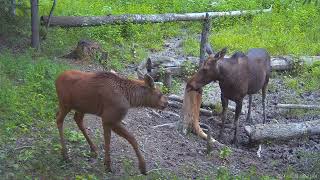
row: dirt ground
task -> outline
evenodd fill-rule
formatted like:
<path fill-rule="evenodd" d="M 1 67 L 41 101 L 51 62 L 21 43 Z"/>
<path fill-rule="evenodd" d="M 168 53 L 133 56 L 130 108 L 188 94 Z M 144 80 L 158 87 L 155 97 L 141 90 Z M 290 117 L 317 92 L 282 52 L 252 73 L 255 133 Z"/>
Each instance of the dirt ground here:
<path fill-rule="evenodd" d="M 241 115 L 239 120 L 240 128 L 240 145 L 236 147 L 230 143 L 233 135 L 233 130 L 226 128 L 224 138 L 221 142 L 231 147 L 232 151 L 231 155 L 224 159 L 219 157 L 219 151 L 215 150 L 209 155 L 205 154 L 206 142 L 194 135 L 182 136 L 175 128 L 165 127 L 152 128 L 154 126 L 166 123 L 175 122 L 182 118 L 181 109 L 168 108 L 164 111 L 158 111 L 161 117 L 154 114 L 151 109 L 145 108 L 131 109 L 124 121 L 125 125 L 135 136 L 141 148 L 146 161 L 148 170 L 157 169 L 167 169 L 183 177 L 195 178 L 200 176 L 205 172 L 215 172 L 219 166 L 224 166 L 229 168 L 233 174 L 237 174 L 242 171 L 255 167 L 258 174 L 265 174 L 278 176 L 291 168 L 298 172 L 305 173 L 312 170 L 314 161 L 305 156 L 313 152 L 319 152 L 320 146 L 320 136 L 306 137 L 279 142 L 269 142 L 262 144 L 261 158 L 258 157 L 256 153 L 258 146 L 248 146 L 248 138 L 244 132 L 245 119 L 245 115 Z M 320 117 L 319 112 L 311 112 L 291 111 L 274 108 L 276 103 L 288 103 L 297 102 L 309 104 L 316 104 L 320 102 L 320 91 L 300 95 L 291 90 L 286 88 L 283 81 L 274 76 L 270 81 L 267 97 L 267 123 L 281 123 L 298 122 L 319 119 Z M 131 146 L 123 139 L 113 133 L 111 143 L 111 148 L 112 168 L 114 176 L 120 176 L 124 174 L 124 169 L 121 157 L 128 158 L 134 162 L 135 173 L 139 174 L 137 164 L 137 159 Z M 99 148 L 99 158 L 103 160 L 103 136 L 100 118 L 92 115 L 85 115 L 85 124 L 89 132 L 89 136 L 94 137 L 95 141 Z M 181 40 L 176 38 L 168 41 L 165 45 L 165 50 L 156 54 L 167 55 L 176 58 L 185 58 L 180 47 Z M 251 116 L 255 123 L 262 123 L 262 113 L 261 94 L 253 95 L 253 103 Z M 217 84 L 210 84 L 205 89 L 206 96 L 202 97 L 204 101 L 220 102 L 220 91 Z M 98 64 L 83 64 L 80 62 L 69 62 L 73 67 L 88 71 L 92 71 L 103 70 Z M 212 128 L 214 138 L 218 138 L 219 126 L 212 121 L 207 121 L 208 117 L 201 117 L 201 121 Z M 76 128 L 70 114 L 66 124 L 66 128 Z M 233 123 L 234 113 L 229 111 L 227 117 L 229 123 Z M 247 97 L 244 101 L 243 109 L 247 110 Z M 170 111 L 180 115 L 180 117 L 167 113 Z M 69 143 L 68 146 L 71 150 L 74 145 Z M 128 68 L 128 72 L 133 72 L 132 68 Z M 96 163 L 96 159 L 91 159 L 92 163 Z M 214 118 L 219 121 L 220 117 L 216 116 Z M 184 87 L 181 87 L 181 96 Z M 75 158 L 84 158 L 82 157 L 72 157 Z"/>

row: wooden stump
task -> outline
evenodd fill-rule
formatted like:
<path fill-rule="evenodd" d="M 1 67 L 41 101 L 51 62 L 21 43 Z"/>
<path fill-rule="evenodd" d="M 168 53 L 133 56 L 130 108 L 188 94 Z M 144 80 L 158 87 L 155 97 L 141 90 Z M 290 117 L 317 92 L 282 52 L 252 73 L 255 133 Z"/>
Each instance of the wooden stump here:
<path fill-rule="evenodd" d="M 107 60 L 108 56 L 109 55 L 105 52 L 103 50 L 100 44 L 96 42 L 88 40 L 80 40 L 78 43 L 76 48 L 71 52 L 63 57 L 68 58 L 83 60 L 87 60 L 85 61 L 92 60 L 99 60 L 100 62 L 103 60 Z"/>
<path fill-rule="evenodd" d="M 182 106 L 183 116 L 184 116 L 182 120 L 180 130 L 184 134 L 188 134 L 186 133 L 192 132 L 204 139 L 206 140 L 208 139 L 208 135 L 204 132 L 200 126 L 199 118 L 200 112 L 200 107 L 202 99 L 202 89 L 201 92 L 195 91 L 189 91 L 185 90 L 184 96 L 183 107 Z M 211 142 L 216 142 L 216 140 L 210 137 L 209 136 Z"/>

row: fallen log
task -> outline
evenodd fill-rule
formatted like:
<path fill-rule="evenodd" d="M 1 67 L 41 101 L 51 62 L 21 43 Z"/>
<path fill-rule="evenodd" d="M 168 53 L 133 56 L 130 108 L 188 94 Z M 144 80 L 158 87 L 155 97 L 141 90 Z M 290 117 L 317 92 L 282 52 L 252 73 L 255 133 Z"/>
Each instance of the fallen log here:
<path fill-rule="evenodd" d="M 179 102 L 175 101 L 168 101 L 168 106 L 175 108 L 180 109 L 183 107 L 183 104 Z M 218 113 L 214 113 L 211 111 L 206 109 L 200 108 L 200 115 L 207 116 L 212 116 L 217 114 Z"/>
<path fill-rule="evenodd" d="M 168 99 L 172 101 L 176 101 L 182 103 L 183 103 L 183 101 L 182 97 L 178 96 L 179 95 L 171 94 L 173 95 L 169 95 L 168 98 Z M 201 102 L 201 107 L 209 108 L 209 107 L 211 108 L 215 106 L 213 103 L 203 102 Z M 228 105 L 228 109 L 232 111 L 232 112 L 236 112 L 235 111 L 236 108 L 234 106 Z M 247 113 L 243 110 L 242 109 L 241 114 L 245 114 Z M 218 114 L 221 112 L 213 112 L 215 113 L 213 114 Z M 214 111 L 214 109 L 212 110 Z"/>
<path fill-rule="evenodd" d="M 137 24 L 148 23 L 158 23 L 180 21 L 196 21 L 205 19 L 206 13 L 186 13 L 182 14 L 168 13 L 166 14 L 127 14 L 119 15 L 97 16 L 55 16 L 51 17 L 50 26 L 71 27 L 97 26 L 109 24 L 116 24 L 133 23 Z M 209 18 L 225 16 L 237 16 L 249 14 L 256 14 L 262 12 L 272 12 L 272 7 L 268 8 L 270 9 L 256 10 L 233 11 L 223 12 L 208 12 Z M 44 25 L 48 24 L 49 16 L 41 16 L 41 24 Z"/>
<path fill-rule="evenodd" d="M 151 60 L 153 64 L 152 63 L 152 68 L 153 70 L 151 74 L 152 76 L 153 77 L 157 79 L 160 75 L 161 72 L 166 71 L 170 71 L 173 77 L 180 76 L 181 78 L 182 74 L 182 67 L 181 67 L 184 61 L 190 61 L 194 64 L 197 65 L 199 61 L 198 58 L 190 57 L 184 60 L 179 59 L 175 59 L 171 57 L 161 56 L 157 57 L 152 57 Z M 289 56 L 281 56 L 277 57 L 272 57 L 271 60 L 271 65 L 272 71 L 286 71 L 291 70 L 294 68 L 294 64 L 296 64 L 294 58 Z M 314 63 L 315 62 L 320 61 L 320 56 L 302 56 L 297 58 L 300 65 L 310 65 Z M 146 69 L 146 61 L 144 61 L 139 65 L 138 69 L 142 72 L 147 72 Z M 205 49 L 210 52 L 212 52 L 212 50 L 208 44 L 207 44 Z M 159 67 L 163 68 L 160 72 Z"/>
<path fill-rule="evenodd" d="M 293 109 L 314 109 L 312 110 L 316 109 L 320 109 L 320 105 L 313 105 L 297 104 L 277 104 L 276 107 L 278 108 Z"/>
<path fill-rule="evenodd" d="M 258 142 L 269 140 L 286 140 L 291 138 L 298 137 L 316 135 L 320 134 L 320 120 L 316 120 L 312 121 L 307 121 L 298 123 L 278 124 L 258 124 L 251 126 L 245 126 L 245 131 L 247 135 L 248 135 L 251 142 L 260 141 Z"/>
<path fill-rule="evenodd" d="M 273 71 L 284 71 L 293 69 L 294 67 L 295 62 L 294 57 L 288 56 L 280 56 L 278 57 L 272 57 L 271 60 L 271 66 Z M 315 62 L 320 61 L 320 56 L 302 56 L 295 58 L 297 59 L 296 62 L 301 65 L 311 65 Z"/>

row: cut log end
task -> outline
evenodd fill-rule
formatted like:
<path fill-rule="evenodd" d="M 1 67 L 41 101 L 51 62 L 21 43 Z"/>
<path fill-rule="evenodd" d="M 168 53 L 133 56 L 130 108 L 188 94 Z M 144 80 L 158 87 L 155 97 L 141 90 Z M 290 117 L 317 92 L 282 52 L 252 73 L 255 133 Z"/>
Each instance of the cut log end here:
<path fill-rule="evenodd" d="M 247 136 L 251 136 L 252 132 L 252 130 L 251 126 L 245 126 L 244 128 L 245 130 L 245 134 L 246 132 Z"/>

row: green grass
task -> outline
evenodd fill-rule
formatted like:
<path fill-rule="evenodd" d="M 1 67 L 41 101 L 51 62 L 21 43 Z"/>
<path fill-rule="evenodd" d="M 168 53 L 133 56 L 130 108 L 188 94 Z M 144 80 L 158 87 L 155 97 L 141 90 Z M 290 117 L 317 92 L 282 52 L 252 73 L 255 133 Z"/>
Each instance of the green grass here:
<path fill-rule="evenodd" d="M 305 65 L 301 67 L 300 67 L 299 71 L 294 71 L 293 73 L 289 74 L 283 78 L 286 86 L 297 91 L 299 93 L 314 91 L 319 91 L 320 87 L 320 62 L 315 62 L 311 65 Z"/>
<path fill-rule="evenodd" d="M 238 19 L 236 23 L 230 25 L 230 19 L 224 22 L 220 21 L 213 27 L 218 27 L 213 32 L 210 40 L 214 46 L 219 49 L 223 47 L 229 47 L 231 53 L 232 52 L 240 50 L 245 51 L 250 48 L 255 47 L 260 47 L 267 48 L 272 55 L 284 55 L 288 54 L 301 55 L 312 55 L 319 54 L 320 50 L 319 41 L 320 37 L 319 33 L 320 27 L 318 25 L 320 21 L 320 15 L 318 7 L 311 5 L 302 6 L 301 3 L 284 1 L 281 5 L 280 3 L 275 3 L 271 14 L 264 14 L 253 16 L 251 19 L 243 18 Z"/>

